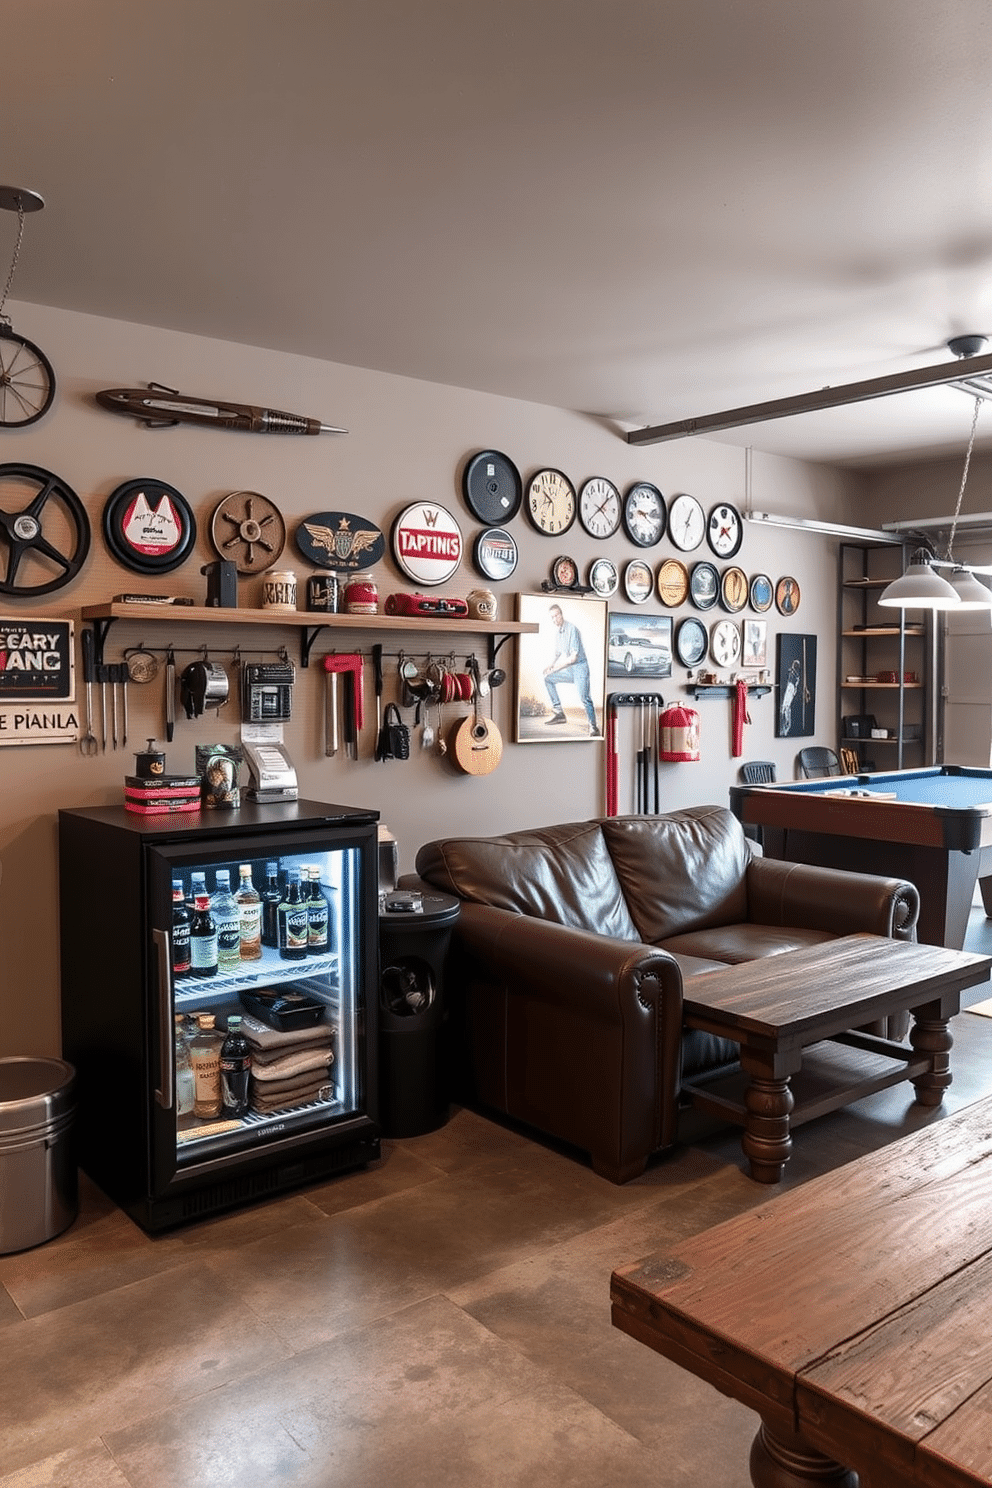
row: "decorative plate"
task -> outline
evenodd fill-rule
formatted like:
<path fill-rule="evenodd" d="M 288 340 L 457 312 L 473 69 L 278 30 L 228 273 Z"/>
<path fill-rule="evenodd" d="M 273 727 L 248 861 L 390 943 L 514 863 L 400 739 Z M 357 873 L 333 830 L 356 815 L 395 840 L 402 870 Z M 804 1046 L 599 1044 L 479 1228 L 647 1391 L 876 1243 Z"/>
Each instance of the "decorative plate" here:
<path fill-rule="evenodd" d="M 774 601 L 774 587 L 770 578 L 761 572 L 751 577 L 749 591 L 750 605 L 758 613 L 765 613 L 771 608 Z"/>
<path fill-rule="evenodd" d="M 283 550 L 286 538 L 285 523 L 276 505 L 262 494 L 249 491 L 236 491 L 223 498 L 213 512 L 210 533 L 217 556 L 234 562 L 238 573 L 247 574 L 262 572 L 276 562 Z"/>
<path fill-rule="evenodd" d="M 801 601 L 801 594 L 800 587 L 796 579 L 790 576 L 782 576 L 777 582 L 775 592 L 775 603 L 779 612 L 784 615 L 793 615 L 798 611 Z"/>
<path fill-rule="evenodd" d="M 732 566 L 724 570 L 721 580 L 720 596 L 723 607 L 730 613 L 739 613 L 748 602 L 749 588 L 747 576 L 740 567 Z"/>
<path fill-rule="evenodd" d="M 686 566 L 680 559 L 668 558 L 660 565 L 657 574 L 657 592 L 662 603 L 671 608 L 677 607 L 683 604 L 688 596 L 689 584 L 689 574 Z"/>
<path fill-rule="evenodd" d="M 714 565 L 708 561 L 702 561 L 694 564 L 689 577 L 689 596 L 692 603 L 697 609 L 706 610 L 713 608 L 717 603 L 720 592 L 720 580 L 718 571 Z"/>
<path fill-rule="evenodd" d="M 497 527 L 488 529 L 478 534 L 474 541 L 471 559 L 476 569 L 483 577 L 493 581 L 504 580 L 514 573 L 518 560 L 518 548 L 515 540 L 510 533 Z"/>
<path fill-rule="evenodd" d="M 519 470 L 506 455 L 496 450 L 484 450 L 470 458 L 463 471 L 462 482 L 463 495 L 470 512 L 480 521 L 491 526 L 501 526 L 515 517 L 521 506 L 523 490 Z"/>
<path fill-rule="evenodd" d="M 676 654 L 681 665 L 687 668 L 695 668 L 705 659 L 708 651 L 709 639 L 705 625 L 695 617 L 687 617 L 680 622 L 677 629 L 675 641 Z"/>
<path fill-rule="evenodd" d="M 103 509 L 103 535 L 113 556 L 126 567 L 140 574 L 163 574 L 178 568 L 193 552 L 196 540 L 196 523 L 192 512 L 184 497 L 172 486 L 158 480 L 143 478 L 126 482 L 115 489 Z"/>
<path fill-rule="evenodd" d="M 407 507 L 393 522 L 391 536 L 394 559 L 403 572 L 416 583 L 432 586 L 445 582 L 457 571 L 462 559 L 463 547 L 461 531 L 453 515 L 443 507 L 434 503 L 422 502 Z"/>
<path fill-rule="evenodd" d="M 601 598 L 610 598 L 617 592 L 619 585 L 619 574 L 616 566 L 610 559 L 600 558 L 593 561 L 588 570 L 587 581 L 594 593 Z"/>
<path fill-rule="evenodd" d="M 301 520 L 295 534 L 296 545 L 302 556 L 322 570 L 334 570 L 348 573 L 369 568 L 381 560 L 386 549 L 382 531 L 362 516 L 342 511 L 317 512 Z"/>
<path fill-rule="evenodd" d="M 624 591 L 629 602 L 636 604 L 644 603 L 653 593 L 653 574 L 650 566 L 642 560 L 633 560 L 626 565 L 624 572 Z"/>

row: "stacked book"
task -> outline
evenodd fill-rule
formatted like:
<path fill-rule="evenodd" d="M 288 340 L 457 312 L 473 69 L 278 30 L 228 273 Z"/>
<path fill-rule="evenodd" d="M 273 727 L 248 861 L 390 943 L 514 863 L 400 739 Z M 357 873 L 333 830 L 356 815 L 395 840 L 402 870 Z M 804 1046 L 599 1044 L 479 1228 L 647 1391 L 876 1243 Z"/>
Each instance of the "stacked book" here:
<path fill-rule="evenodd" d="M 201 784 L 199 776 L 180 776 L 164 775 L 154 779 L 126 775 L 124 787 L 124 805 L 127 810 L 145 814 L 162 814 L 199 811 L 201 803 Z"/>

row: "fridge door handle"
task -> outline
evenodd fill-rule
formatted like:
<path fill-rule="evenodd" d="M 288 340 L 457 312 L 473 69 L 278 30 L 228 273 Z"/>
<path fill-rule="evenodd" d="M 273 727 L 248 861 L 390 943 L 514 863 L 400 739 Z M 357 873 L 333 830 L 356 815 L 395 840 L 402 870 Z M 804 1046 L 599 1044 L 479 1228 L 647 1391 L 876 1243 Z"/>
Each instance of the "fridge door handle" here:
<path fill-rule="evenodd" d="M 168 931 L 153 929 L 152 935 L 156 950 L 157 972 L 157 1002 L 160 1052 L 159 1084 L 154 1093 L 156 1102 L 165 1109 L 171 1109 L 174 1104 L 175 1093 L 174 1082 L 174 1032 L 171 1007 L 170 984 L 171 951 Z"/>

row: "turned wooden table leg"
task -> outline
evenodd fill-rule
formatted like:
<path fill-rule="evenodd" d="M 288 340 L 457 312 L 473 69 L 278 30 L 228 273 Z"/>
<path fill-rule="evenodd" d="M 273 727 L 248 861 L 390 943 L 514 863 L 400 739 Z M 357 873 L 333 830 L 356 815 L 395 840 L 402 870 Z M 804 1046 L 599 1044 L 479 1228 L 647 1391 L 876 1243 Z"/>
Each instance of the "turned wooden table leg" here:
<path fill-rule="evenodd" d="M 774 1431 L 763 1421 L 752 1445 L 749 1464 L 753 1488 L 858 1488 L 859 1475 L 815 1450 L 799 1433 L 784 1433 L 779 1430 Z"/>
<path fill-rule="evenodd" d="M 909 1036 L 912 1047 L 919 1053 L 929 1055 L 930 1065 L 928 1070 L 913 1079 L 916 1101 L 925 1106 L 936 1106 L 941 1103 L 945 1090 L 951 1085 L 953 1077 L 950 1068 L 950 1051 L 953 1046 L 953 1039 L 947 1019 L 919 1017 L 915 1015 Z"/>
<path fill-rule="evenodd" d="M 742 1149 L 750 1164 L 750 1175 L 754 1181 L 772 1184 L 780 1181 L 792 1149 L 789 1118 L 795 1104 L 788 1079 L 775 1079 L 753 1074 L 744 1098 L 745 1116 Z"/>

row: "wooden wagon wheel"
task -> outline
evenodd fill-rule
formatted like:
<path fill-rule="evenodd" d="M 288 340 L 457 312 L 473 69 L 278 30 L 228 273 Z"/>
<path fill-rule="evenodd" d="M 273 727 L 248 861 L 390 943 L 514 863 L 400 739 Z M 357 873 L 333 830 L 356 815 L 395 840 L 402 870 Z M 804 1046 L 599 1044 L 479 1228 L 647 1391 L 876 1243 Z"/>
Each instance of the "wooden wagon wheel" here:
<path fill-rule="evenodd" d="M 238 574 L 254 574 L 264 571 L 277 561 L 283 550 L 286 539 L 286 527 L 283 517 L 273 502 L 263 495 L 249 491 L 235 491 L 223 498 L 214 511 L 211 523 L 211 539 L 220 558 L 235 561 Z"/>

